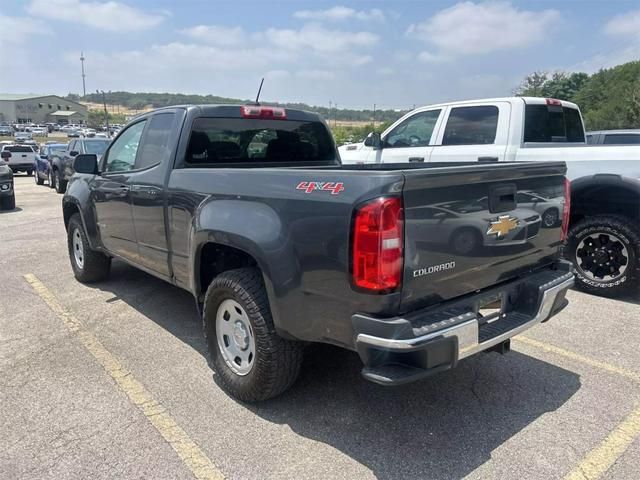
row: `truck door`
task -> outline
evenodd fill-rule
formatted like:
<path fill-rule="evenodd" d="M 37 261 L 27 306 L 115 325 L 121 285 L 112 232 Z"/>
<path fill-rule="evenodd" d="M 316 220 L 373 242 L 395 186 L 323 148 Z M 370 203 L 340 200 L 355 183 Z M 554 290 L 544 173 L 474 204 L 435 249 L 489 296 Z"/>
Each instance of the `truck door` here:
<path fill-rule="evenodd" d="M 129 126 L 114 142 L 105 153 L 101 162 L 100 174 L 92 184 L 91 194 L 95 210 L 97 224 L 103 244 L 108 251 L 136 263 L 140 263 L 131 208 L 131 172 L 134 168 L 140 140 L 147 122 L 146 119 Z"/>
<path fill-rule="evenodd" d="M 173 147 L 177 142 L 180 129 L 173 126 L 176 121 L 177 112 L 167 111 L 162 113 L 155 114 L 149 121 L 140 145 L 134 169 L 129 180 L 133 219 L 139 254 L 139 264 L 166 277 L 170 277 L 167 238 L 165 228 L 165 201 L 164 186 L 166 173 L 171 161 Z"/>
<path fill-rule="evenodd" d="M 396 126 L 382 139 L 382 149 L 375 151 L 377 158 L 376 163 L 420 163 L 429 161 L 433 146 L 434 133 L 443 109 L 434 109 L 432 110 L 420 111 L 408 117 Z"/>
<path fill-rule="evenodd" d="M 432 162 L 459 161 L 480 161 L 491 162 L 504 160 L 507 146 L 511 108 L 508 102 L 497 102 L 485 104 L 477 104 L 462 106 L 450 106 L 445 113 L 444 127 L 440 129 L 430 158 Z"/>

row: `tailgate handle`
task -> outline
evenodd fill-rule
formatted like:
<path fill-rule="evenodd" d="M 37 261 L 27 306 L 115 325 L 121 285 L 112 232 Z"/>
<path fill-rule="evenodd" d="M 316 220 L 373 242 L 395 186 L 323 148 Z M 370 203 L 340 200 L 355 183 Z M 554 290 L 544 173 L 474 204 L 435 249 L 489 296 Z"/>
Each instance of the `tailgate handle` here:
<path fill-rule="evenodd" d="M 510 211 L 516 208 L 516 198 L 517 188 L 515 184 L 503 184 L 490 187 L 489 196 L 489 211 L 492 213 L 498 213 Z"/>
<path fill-rule="evenodd" d="M 424 157 L 409 157 L 409 162 L 412 163 L 421 163 L 425 161 Z"/>

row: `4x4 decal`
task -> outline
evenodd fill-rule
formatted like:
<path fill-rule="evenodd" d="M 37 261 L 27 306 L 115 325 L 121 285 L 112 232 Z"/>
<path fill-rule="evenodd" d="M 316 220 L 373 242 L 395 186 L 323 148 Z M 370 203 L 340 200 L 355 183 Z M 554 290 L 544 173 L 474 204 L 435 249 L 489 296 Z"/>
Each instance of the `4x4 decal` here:
<path fill-rule="evenodd" d="M 343 182 L 300 182 L 295 189 L 299 190 L 303 190 L 307 194 L 311 193 L 316 190 L 325 191 L 329 191 L 332 195 L 336 195 L 344 190 L 344 186 Z"/>

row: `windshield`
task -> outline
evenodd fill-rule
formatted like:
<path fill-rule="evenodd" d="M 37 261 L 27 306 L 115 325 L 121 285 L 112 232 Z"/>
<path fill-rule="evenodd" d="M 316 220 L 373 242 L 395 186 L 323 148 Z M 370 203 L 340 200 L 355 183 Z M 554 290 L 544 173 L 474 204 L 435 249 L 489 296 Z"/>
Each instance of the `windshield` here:
<path fill-rule="evenodd" d="M 253 165 L 259 163 L 336 162 L 336 155 L 332 138 L 323 123 L 316 121 L 273 120 L 228 118 L 199 118 L 194 121 L 186 160 L 188 164 L 244 164 Z"/>
<path fill-rule="evenodd" d="M 93 141 L 89 142 L 85 142 L 85 152 L 88 154 L 102 155 L 105 151 L 109 145 L 109 141 Z"/>

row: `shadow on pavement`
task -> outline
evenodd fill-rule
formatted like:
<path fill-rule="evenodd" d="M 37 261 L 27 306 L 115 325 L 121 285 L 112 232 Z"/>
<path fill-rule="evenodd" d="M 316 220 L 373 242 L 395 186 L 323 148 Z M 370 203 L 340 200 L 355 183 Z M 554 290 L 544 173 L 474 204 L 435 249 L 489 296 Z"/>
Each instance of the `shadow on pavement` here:
<path fill-rule="evenodd" d="M 250 410 L 267 421 L 287 425 L 297 434 L 332 446 L 368 468 L 380 479 L 419 478 L 460 479 L 490 459 L 494 450 L 547 412 L 560 408 L 580 387 L 579 375 L 556 366 L 514 351 L 504 356 L 494 353 L 477 355 L 461 362 L 456 369 L 439 374 L 424 381 L 400 387 L 386 388 L 365 381 L 360 375 L 361 362 L 355 353 L 326 345 L 312 345 L 307 348 L 300 378 L 290 391 L 278 398 L 256 405 L 246 405 Z M 114 261 L 112 280 L 95 286 L 128 304 L 206 357 L 206 346 L 201 333 L 201 324 L 191 295 L 124 264 Z"/>
<path fill-rule="evenodd" d="M 22 211 L 22 208 L 18 207 L 13 208 L 15 209 L 7 210 L 1 210 L 0 208 L 0 214 L 14 213 Z"/>

